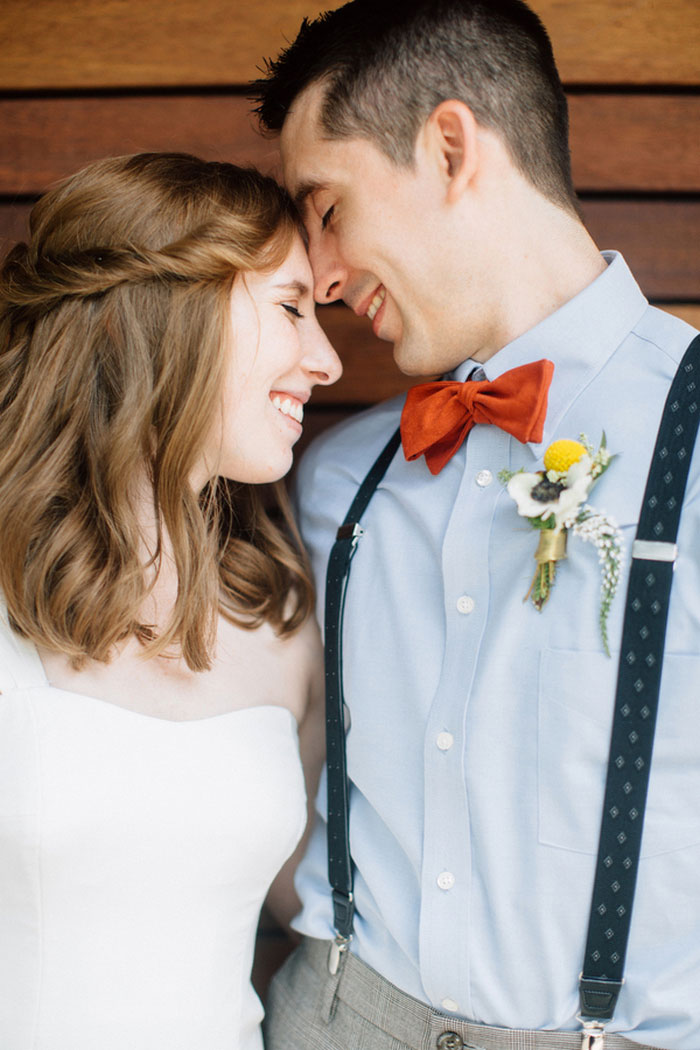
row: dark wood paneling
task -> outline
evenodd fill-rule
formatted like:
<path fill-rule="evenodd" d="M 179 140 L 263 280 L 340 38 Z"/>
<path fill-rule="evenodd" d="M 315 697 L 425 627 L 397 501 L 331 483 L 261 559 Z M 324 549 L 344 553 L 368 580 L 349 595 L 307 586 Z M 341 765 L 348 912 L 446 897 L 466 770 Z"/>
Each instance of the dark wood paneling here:
<path fill-rule="evenodd" d="M 250 164 L 269 171 L 278 165 L 279 155 L 276 141 L 263 138 L 258 131 L 250 102 L 240 96 L 222 95 L 194 95 L 0 99 L 0 193 L 40 193 L 53 182 L 76 171 L 91 161 L 101 157 L 143 151 L 186 151 L 208 159 Z"/>
<path fill-rule="evenodd" d="M 663 304 L 662 308 L 668 312 L 681 318 L 700 331 L 700 305 L 694 304 Z"/>
<path fill-rule="evenodd" d="M 11 245 L 16 241 L 25 239 L 27 235 L 29 213 L 32 207 L 31 203 L 12 203 L 10 204 L 0 204 L 0 259 L 4 256 Z"/>
<path fill-rule="evenodd" d="M 530 5 L 540 16 L 548 30 L 562 78 L 565 82 L 593 84 L 698 84 L 700 80 L 698 57 L 700 50 L 700 4 L 695 0 L 530 0 Z"/>
<path fill-rule="evenodd" d="M 39 193 L 54 181 L 71 173 L 97 157 L 150 150 L 184 150 L 207 158 L 254 164 L 266 171 L 276 170 L 279 158 L 276 141 L 260 136 L 247 98 L 223 93 L 214 95 L 22 98 L 0 100 L 0 194 Z M 579 190 L 700 191 L 700 97 L 671 95 L 607 95 L 597 94 L 570 97 L 574 180 Z"/>
<path fill-rule="evenodd" d="M 622 252 L 636 275 L 642 289 L 649 298 L 673 301 L 698 299 L 700 291 L 700 201 L 590 200 L 583 202 L 584 217 L 592 236 L 601 249 L 616 248 Z"/>
<path fill-rule="evenodd" d="M 594 94 L 570 95 L 571 146 L 574 181 L 579 192 L 587 190 L 630 191 L 700 191 L 700 96 Z"/>
<path fill-rule="evenodd" d="M 0 7 L 0 38 L 3 42 L 0 89 L 132 86 L 218 85 L 243 84 L 256 75 L 263 55 L 275 55 L 287 39 L 293 39 L 304 15 L 313 17 L 320 10 L 339 6 L 337 2 L 319 4 L 303 0 L 265 0 L 264 4 L 233 4 L 228 0 L 73 0 L 69 4 L 52 0 L 5 0 Z M 700 75 L 697 58 L 700 47 L 700 5 L 694 0 L 533 0 L 533 5 L 550 32 L 563 80 L 574 83 L 698 84 Z"/>
<path fill-rule="evenodd" d="M 293 39 L 304 16 L 312 17 L 337 3 L 319 4 L 309 0 L 269 0 L 256 4 L 232 3 L 228 0 L 100 0 L 31 0 L 4 0 L 0 8 L 0 37 L 3 41 L 3 59 L 0 68 L 0 88 L 91 88 L 139 86 L 227 85 L 245 83 L 256 76 L 263 56 L 276 54 L 286 39 Z"/>
<path fill-rule="evenodd" d="M 263 909 L 259 924 L 252 974 L 252 983 L 264 1004 L 266 998 L 268 987 L 273 976 L 295 945 L 290 937 L 271 916 L 265 907 Z"/>

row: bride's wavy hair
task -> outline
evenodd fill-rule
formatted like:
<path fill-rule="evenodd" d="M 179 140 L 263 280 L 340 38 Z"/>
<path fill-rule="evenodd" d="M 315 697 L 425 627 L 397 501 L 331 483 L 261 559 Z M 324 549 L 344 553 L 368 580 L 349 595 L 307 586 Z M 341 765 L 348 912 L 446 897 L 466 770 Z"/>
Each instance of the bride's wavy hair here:
<path fill-rule="evenodd" d="M 313 598 L 310 576 L 281 484 L 265 490 L 216 478 L 197 494 L 188 480 L 221 405 L 225 342 L 231 337 L 228 300 L 237 273 L 272 270 L 285 259 L 300 224 L 291 201 L 273 180 L 253 171 L 180 154 L 143 154 L 97 161 L 48 192 L 32 209 L 28 242 L 14 246 L 0 271 L 0 582 L 13 627 L 35 642 L 66 655 L 78 667 L 88 658 L 107 662 L 117 642 L 136 635 L 148 656 L 180 650 L 190 669 L 211 667 L 218 614 L 251 629 L 267 621 L 281 634 L 294 632 L 308 616 Z M 167 533 L 177 573 L 178 589 L 170 621 L 157 631 L 138 616 L 163 558 L 163 534 Z M 136 508 L 135 481 L 145 466 L 151 484 L 157 532 L 156 552 L 147 562 Z"/>

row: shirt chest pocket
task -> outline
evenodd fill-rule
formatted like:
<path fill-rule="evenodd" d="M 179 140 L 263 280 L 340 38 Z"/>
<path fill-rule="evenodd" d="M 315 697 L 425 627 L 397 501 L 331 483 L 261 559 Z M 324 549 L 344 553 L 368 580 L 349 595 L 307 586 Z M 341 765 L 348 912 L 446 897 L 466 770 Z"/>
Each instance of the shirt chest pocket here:
<path fill-rule="evenodd" d="M 544 650 L 540 667 L 538 725 L 538 813 L 539 841 L 543 844 L 582 853 L 597 854 L 617 675 L 618 653 L 609 658 L 597 651 Z M 651 856 L 700 843 L 700 655 L 665 654 L 641 856 Z"/>

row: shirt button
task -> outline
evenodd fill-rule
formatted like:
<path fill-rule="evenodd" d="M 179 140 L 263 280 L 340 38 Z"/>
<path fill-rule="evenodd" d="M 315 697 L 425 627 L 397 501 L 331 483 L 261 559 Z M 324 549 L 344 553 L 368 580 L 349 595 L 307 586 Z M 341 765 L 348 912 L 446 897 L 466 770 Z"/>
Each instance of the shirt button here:
<path fill-rule="evenodd" d="M 444 731 L 438 734 L 436 742 L 439 749 L 443 751 L 448 751 L 453 745 L 454 739 L 451 733 Z"/>
<path fill-rule="evenodd" d="M 441 1001 L 441 1005 L 444 1010 L 455 1013 L 459 1011 L 459 1006 L 455 1001 L 450 998 L 445 998 Z"/>
<path fill-rule="evenodd" d="M 475 609 L 475 602 L 473 598 L 467 595 L 461 595 L 457 601 L 457 609 L 462 614 L 469 614 Z"/>
<path fill-rule="evenodd" d="M 454 885 L 455 881 L 455 877 L 450 871 L 444 871 L 439 874 L 437 878 L 437 884 L 440 889 L 445 891 L 450 890 Z"/>
<path fill-rule="evenodd" d="M 493 479 L 493 475 L 491 471 L 487 469 L 483 469 L 478 472 L 476 476 L 476 484 L 480 487 L 486 487 L 492 483 Z"/>

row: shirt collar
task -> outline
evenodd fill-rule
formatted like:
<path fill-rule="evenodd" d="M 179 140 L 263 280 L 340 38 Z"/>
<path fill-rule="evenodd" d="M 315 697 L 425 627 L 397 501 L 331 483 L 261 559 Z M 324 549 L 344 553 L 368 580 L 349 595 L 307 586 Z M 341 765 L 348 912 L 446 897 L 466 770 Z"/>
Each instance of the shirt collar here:
<path fill-rule="evenodd" d="M 537 459 L 550 442 L 563 416 L 579 392 L 602 368 L 645 311 L 648 304 L 622 256 L 616 252 L 602 252 L 608 266 L 591 284 L 540 323 L 511 342 L 481 365 L 487 378 L 493 380 L 508 370 L 542 358 L 551 360 L 555 367 L 549 394 L 547 415 L 541 443 L 529 445 Z M 478 362 L 468 359 L 457 367 L 449 378 L 464 382 Z"/>

